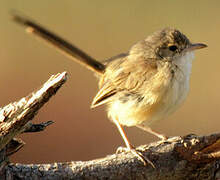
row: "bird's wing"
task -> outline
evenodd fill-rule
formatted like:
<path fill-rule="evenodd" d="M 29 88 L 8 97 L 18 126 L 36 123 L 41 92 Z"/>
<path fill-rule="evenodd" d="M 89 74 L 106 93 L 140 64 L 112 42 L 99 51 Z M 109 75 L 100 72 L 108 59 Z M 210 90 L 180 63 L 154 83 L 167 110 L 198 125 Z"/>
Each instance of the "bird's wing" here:
<path fill-rule="evenodd" d="M 122 91 L 126 91 L 132 93 L 137 92 L 138 89 L 142 88 L 142 84 L 149 80 L 157 71 L 157 67 L 155 61 L 156 60 L 144 60 L 140 58 L 140 57 L 136 60 L 131 61 L 128 57 L 121 58 L 113 61 L 109 64 L 108 65 L 104 74 L 101 80 L 100 81 L 100 89 L 97 94 L 93 100 L 91 107 L 93 108 L 100 105 L 110 102 L 117 94 L 118 93 Z"/>

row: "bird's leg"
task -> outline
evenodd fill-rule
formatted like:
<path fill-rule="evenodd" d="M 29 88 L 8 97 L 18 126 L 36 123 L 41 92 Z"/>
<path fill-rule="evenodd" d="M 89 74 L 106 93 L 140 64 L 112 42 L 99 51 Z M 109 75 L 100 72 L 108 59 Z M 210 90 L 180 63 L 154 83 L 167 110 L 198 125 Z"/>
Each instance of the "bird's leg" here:
<path fill-rule="evenodd" d="M 161 139 L 161 143 L 165 142 L 168 138 L 168 137 L 153 130 L 149 127 L 147 126 L 145 126 L 141 124 L 136 126 L 144 130 L 145 131 L 146 131 L 156 136 L 160 139 Z"/>
<path fill-rule="evenodd" d="M 126 145 L 126 150 L 131 152 L 137 157 L 145 164 L 143 165 L 149 164 L 153 167 L 155 168 L 154 164 L 147 158 L 142 155 L 142 153 L 137 151 L 134 146 L 132 146 L 127 137 L 122 127 L 118 121 L 117 118 L 113 118 L 113 121 L 116 125 Z M 122 149 L 123 148 L 120 148 L 120 152 Z"/>

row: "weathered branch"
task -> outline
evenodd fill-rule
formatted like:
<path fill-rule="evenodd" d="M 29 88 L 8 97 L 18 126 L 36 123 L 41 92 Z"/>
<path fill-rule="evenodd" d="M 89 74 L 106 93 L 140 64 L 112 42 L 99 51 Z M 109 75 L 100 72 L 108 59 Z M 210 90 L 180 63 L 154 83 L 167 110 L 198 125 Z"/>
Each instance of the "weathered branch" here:
<path fill-rule="evenodd" d="M 150 165 L 144 166 L 142 162 L 130 152 L 124 152 L 117 154 L 110 155 L 104 158 L 88 161 L 58 163 L 46 164 L 29 164 L 31 165 L 9 163 L 8 156 L 18 151 L 25 143 L 21 140 L 16 138 L 18 134 L 26 132 L 37 132 L 45 129 L 48 125 L 52 123 L 51 121 L 39 124 L 33 124 L 31 121 L 38 111 L 61 86 L 66 80 L 66 72 L 53 76 L 38 90 L 17 102 L 12 103 L 0 109 L 0 179 L 14 180 L 15 179 L 51 179 L 55 180 L 66 179 L 86 179 L 90 180 L 101 179 L 153 179 L 162 180 L 197 179 L 201 180 L 214 179 L 220 179 L 220 133 L 207 136 L 202 136 L 190 135 L 183 137 L 174 137 L 169 139 L 165 142 L 155 142 L 148 145 L 138 147 L 138 150 L 154 164 L 155 168 Z"/>
<path fill-rule="evenodd" d="M 54 123 L 53 121 L 46 121 L 48 122 L 43 122 L 39 124 L 34 124 L 30 122 L 28 124 L 23 132 L 25 133 L 38 132 L 42 131 L 48 126 Z"/>
<path fill-rule="evenodd" d="M 41 88 L 16 102 L 11 103 L 7 105 L 0 109 L 0 175 L 4 173 L 4 169 L 7 164 L 8 160 L 8 156 L 16 152 L 25 144 L 22 140 L 15 138 L 18 135 L 24 132 L 36 132 L 44 130 L 44 129 L 53 122 L 50 121 L 36 125 L 31 123 L 31 121 L 38 111 L 62 85 L 66 80 L 67 76 L 67 72 L 63 72 L 63 73 L 51 76 L 50 78 Z"/>
<path fill-rule="evenodd" d="M 142 162 L 140 161 L 129 152 L 122 152 L 124 153 L 110 155 L 104 158 L 90 161 L 86 161 L 45 164 L 29 165 L 19 164 L 9 164 L 6 169 L 6 174 L 8 179 L 51 179 L 55 180 L 64 179 L 84 179 L 88 180 L 105 179 L 137 179 L 176 180 L 184 180 L 188 179 L 203 180 L 211 180 L 220 178 L 220 173 L 219 166 L 220 168 L 219 153 L 219 145 L 220 134 L 214 134 L 209 136 L 203 136 L 199 137 L 195 135 L 190 135 L 182 138 L 178 137 L 170 138 L 167 142 L 163 143 L 156 142 L 149 145 L 139 147 L 138 150 L 140 151 L 153 162 L 156 167 L 155 169 L 150 165 L 144 166 Z M 217 152 L 217 156 L 213 155 Z"/>

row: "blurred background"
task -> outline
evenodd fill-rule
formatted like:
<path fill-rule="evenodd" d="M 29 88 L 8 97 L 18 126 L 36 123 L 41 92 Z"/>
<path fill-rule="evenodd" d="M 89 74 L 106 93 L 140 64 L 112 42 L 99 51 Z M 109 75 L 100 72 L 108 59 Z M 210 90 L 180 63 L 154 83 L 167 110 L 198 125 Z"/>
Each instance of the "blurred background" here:
<path fill-rule="evenodd" d="M 66 71 L 70 74 L 67 82 L 53 98 L 45 105 L 34 119 L 35 123 L 51 120 L 56 122 L 41 133 L 25 134 L 20 137 L 27 143 L 21 150 L 11 157 L 11 162 L 30 163 L 40 163 L 59 162 L 75 160 L 88 160 L 102 157 L 115 152 L 118 146 L 125 146 L 115 126 L 107 118 L 104 107 L 100 107 L 90 110 L 90 104 L 97 91 L 97 80 L 93 73 L 65 57 L 54 49 L 49 47 L 44 43 L 25 33 L 23 28 L 12 22 L 9 14 L 10 10 L 17 10 L 30 17 L 68 40 L 99 60 L 103 60 L 114 55 L 127 51 L 133 44 L 159 29 L 170 26 L 178 28 L 183 32 L 194 42 L 200 42 L 208 44 L 208 48 L 196 52 L 196 58 L 193 64 L 190 93 L 183 106 L 171 116 L 153 124 L 152 128 L 168 136 L 185 135 L 191 133 L 203 135 L 220 131 L 219 111 L 220 103 L 220 61 L 219 54 L 220 32 L 220 1 L 216 0 L 210 1 L 181 1 L 136 0 L 119 1 L 85 0 L 78 1 L 63 0 L 40 0 L 36 1 L 24 0 L 2 0 L 0 8 L 0 80 L 1 84 L 0 93 L 0 106 L 3 106 L 28 94 L 40 86 L 53 74 Z M 135 145 L 145 144 L 157 140 L 157 138 L 136 128 L 124 128 L 131 142 Z"/>

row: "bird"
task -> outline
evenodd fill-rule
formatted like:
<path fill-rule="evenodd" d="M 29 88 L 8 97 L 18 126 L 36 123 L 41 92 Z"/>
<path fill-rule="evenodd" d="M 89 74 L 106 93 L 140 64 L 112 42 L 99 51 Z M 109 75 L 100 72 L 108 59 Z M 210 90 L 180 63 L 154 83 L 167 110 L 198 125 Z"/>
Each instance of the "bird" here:
<path fill-rule="evenodd" d="M 130 127 L 135 126 L 156 136 L 163 142 L 168 138 L 166 136 L 155 131 L 150 128 L 151 124 L 158 120 L 164 119 L 179 108 L 186 98 L 189 91 L 189 84 L 193 59 L 195 50 L 207 47 L 207 45 L 202 43 L 193 43 L 181 32 L 175 28 L 167 27 L 157 31 L 138 42 L 133 45 L 128 52 L 117 55 L 101 62 L 93 58 L 77 47 L 45 28 L 41 25 L 26 17 L 15 13 L 12 18 L 17 23 L 25 26 L 28 32 L 44 40 L 74 60 L 84 65 L 89 69 L 96 73 L 99 79 L 99 90 L 92 102 L 91 109 L 101 105 L 106 105 L 108 117 L 117 127 L 126 145 L 126 150 L 130 151 L 136 155 L 145 164 L 151 164 L 154 168 L 154 164 L 147 158 L 142 155 L 129 141 L 123 128 L 124 125 Z"/>

